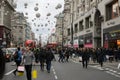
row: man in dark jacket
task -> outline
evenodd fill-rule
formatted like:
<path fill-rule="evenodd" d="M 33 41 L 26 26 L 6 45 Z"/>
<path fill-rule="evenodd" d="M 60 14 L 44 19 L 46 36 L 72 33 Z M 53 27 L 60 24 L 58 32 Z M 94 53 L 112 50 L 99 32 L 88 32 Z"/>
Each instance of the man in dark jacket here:
<path fill-rule="evenodd" d="M 51 62 L 54 58 L 54 54 L 52 53 L 50 48 L 46 49 L 46 68 L 48 72 L 49 74 L 50 72 L 51 66 Z"/>
<path fill-rule="evenodd" d="M 40 67 L 43 72 L 44 70 L 44 66 L 45 58 L 46 52 L 45 54 L 45 49 L 41 48 L 43 49 L 40 49 L 39 55 Z"/>
<path fill-rule="evenodd" d="M 85 49 L 82 50 L 82 59 L 83 69 L 84 67 L 87 68 L 88 64 L 89 54 L 88 53 L 88 49 L 83 48 Z"/>
<path fill-rule="evenodd" d="M 1 46 L 0 49 L 0 80 L 1 80 L 4 74 L 5 68 L 5 62 L 4 51 L 3 53 Z"/>

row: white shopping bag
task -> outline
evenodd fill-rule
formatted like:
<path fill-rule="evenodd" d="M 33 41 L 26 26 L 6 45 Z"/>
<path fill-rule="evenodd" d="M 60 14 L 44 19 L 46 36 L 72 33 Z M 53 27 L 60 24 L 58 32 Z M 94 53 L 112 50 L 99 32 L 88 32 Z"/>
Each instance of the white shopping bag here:
<path fill-rule="evenodd" d="M 120 62 L 118 65 L 118 69 L 120 69 Z"/>
<path fill-rule="evenodd" d="M 79 62 L 83 61 L 82 60 L 82 57 L 79 57 Z"/>
<path fill-rule="evenodd" d="M 18 66 L 18 71 L 20 72 L 24 72 L 24 68 L 25 70 L 24 66 Z"/>

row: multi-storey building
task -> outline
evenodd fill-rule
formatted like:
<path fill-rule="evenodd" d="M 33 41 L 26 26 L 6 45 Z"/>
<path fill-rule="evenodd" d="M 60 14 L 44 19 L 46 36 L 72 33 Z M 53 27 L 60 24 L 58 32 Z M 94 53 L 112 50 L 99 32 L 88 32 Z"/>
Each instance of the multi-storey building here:
<path fill-rule="evenodd" d="M 28 22 L 25 30 L 25 40 L 31 40 L 32 39 L 31 34 L 32 33 L 30 24 Z"/>
<path fill-rule="evenodd" d="M 14 11 L 15 11 L 14 8 L 14 0 L 0 0 L 0 45 L 4 45 L 5 47 L 9 47 L 11 42 L 11 17 Z"/>
<path fill-rule="evenodd" d="M 57 38 L 57 42 L 60 46 L 62 43 L 62 19 L 58 17 L 57 18 L 56 26 L 56 30 L 55 34 Z"/>
<path fill-rule="evenodd" d="M 24 41 L 25 43 L 26 38 L 28 38 L 28 35 L 26 30 L 30 29 L 29 28 L 29 26 L 23 13 L 16 12 L 15 14 L 14 12 L 14 16 L 12 18 L 12 39 L 13 37 L 12 43 L 16 46 L 24 46 Z M 31 34 L 30 33 L 30 35 L 31 35 Z"/>
<path fill-rule="evenodd" d="M 65 27 L 67 27 L 67 31 L 68 39 L 65 40 L 67 40 L 69 45 L 71 45 L 71 44 L 75 47 L 89 47 L 93 48 L 100 47 L 107 47 L 105 48 L 112 47 L 117 48 L 120 44 L 120 37 L 119 39 L 120 31 L 120 26 L 119 28 L 120 23 L 120 19 L 119 14 L 120 16 L 120 10 L 119 6 L 120 4 L 120 0 L 65 0 L 65 10 L 64 8 L 65 19 L 67 19 L 67 22 L 65 23 Z"/>

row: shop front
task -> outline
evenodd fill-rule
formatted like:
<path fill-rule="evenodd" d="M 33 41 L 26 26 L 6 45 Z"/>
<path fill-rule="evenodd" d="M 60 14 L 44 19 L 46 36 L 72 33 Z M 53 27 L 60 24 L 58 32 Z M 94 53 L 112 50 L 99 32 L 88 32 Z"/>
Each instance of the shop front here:
<path fill-rule="evenodd" d="M 103 44 L 104 48 L 118 48 L 119 47 L 120 49 L 120 25 L 118 26 L 117 26 L 106 29 L 103 30 Z"/>
<path fill-rule="evenodd" d="M 93 48 L 93 44 L 92 37 L 93 39 L 92 34 L 91 32 L 90 34 L 86 34 L 84 37 L 84 47 L 87 48 Z"/>
<path fill-rule="evenodd" d="M 76 48 L 80 47 L 79 46 L 78 42 L 78 38 L 74 39 L 73 47 Z"/>
<path fill-rule="evenodd" d="M 83 36 L 79 36 L 79 48 L 83 48 L 84 46 L 84 37 Z"/>
<path fill-rule="evenodd" d="M 5 47 L 10 47 L 11 37 L 11 33 L 10 29 L 7 28 L 3 26 L 0 26 L 0 45 L 4 46 Z"/>

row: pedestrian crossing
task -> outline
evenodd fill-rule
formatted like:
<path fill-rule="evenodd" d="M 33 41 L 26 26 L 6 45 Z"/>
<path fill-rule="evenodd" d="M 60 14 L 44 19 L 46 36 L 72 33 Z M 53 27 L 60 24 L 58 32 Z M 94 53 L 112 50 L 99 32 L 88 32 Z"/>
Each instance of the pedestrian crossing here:
<path fill-rule="evenodd" d="M 117 69 L 119 68 L 114 69 L 116 68 L 106 67 L 102 67 L 99 65 L 89 65 L 89 67 L 96 69 L 101 71 L 106 72 L 106 73 L 116 77 L 120 78 L 120 70 Z M 81 63 L 74 60 L 70 60 L 73 62 L 77 64 L 81 64 Z"/>
<path fill-rule="evenodd" d="M 116 77 L 120 78 L 120 72 L 111 68 L 107 67 L 100 67 L 100 65 L 96 65 L 94 66 L 89 66 L 91 67 L 105 72 Z"/>

